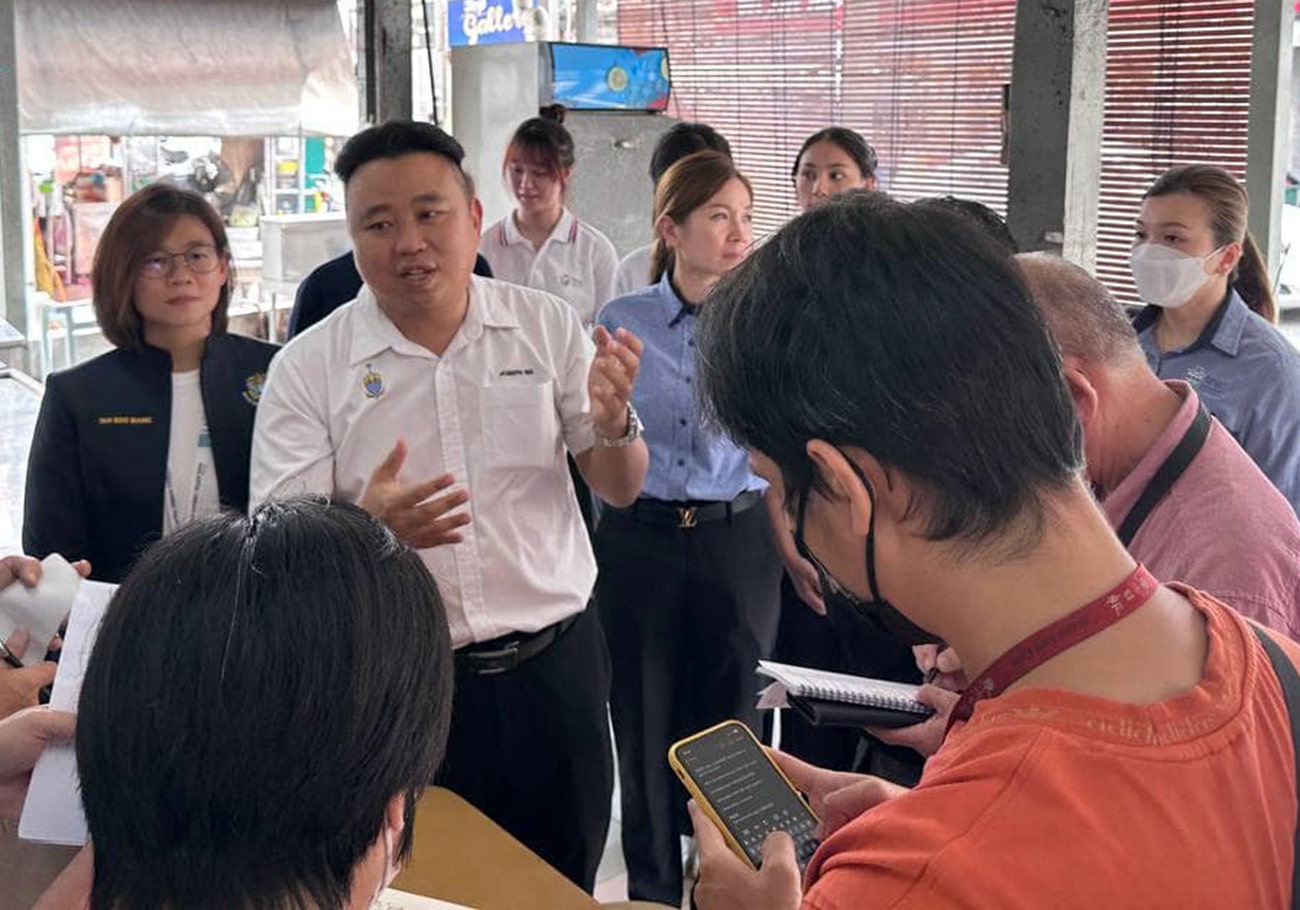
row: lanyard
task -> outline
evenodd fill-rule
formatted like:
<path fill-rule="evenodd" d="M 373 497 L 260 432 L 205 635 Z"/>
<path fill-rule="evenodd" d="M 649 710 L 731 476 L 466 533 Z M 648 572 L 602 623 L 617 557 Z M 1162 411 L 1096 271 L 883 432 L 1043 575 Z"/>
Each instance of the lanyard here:
<path fill-rule="evenodd" d="M 1118 587 L 1032 634 L 998 658 L 965 689 L 948 720 L 948 730 L 955 722 L 969 720 L 978 701 L 1000 695 L 1009 686 L 1057 655 L 1103 631 L 1127 616 L 1148 601 L 1158 588 L 1158 581 L 1140 564 Z"/>
<path fill-rule="evenodd" d="M 1150 513 L 1169 491 L 1204 445 L 1210 429 L 1210 416 L 1202 405 L 1195 419 L 1175 448 L 1155 472 L 1152 478 L 1118 528 L 1117 534 L 1127 549 Z"/>
<path fill-rule="evenodd" d="M 193 519 L 197 510 L 200 493 L 203 488 L 206 474 L 206 464 L 200 460 L 197 464 L 195 478 L 193 483 L 189 511 L 183 523 L 177 505 L 170 469 L 166 474 L 165 491 L 168 507 L 172 520 L 172 529 L 176 530 Z"/>

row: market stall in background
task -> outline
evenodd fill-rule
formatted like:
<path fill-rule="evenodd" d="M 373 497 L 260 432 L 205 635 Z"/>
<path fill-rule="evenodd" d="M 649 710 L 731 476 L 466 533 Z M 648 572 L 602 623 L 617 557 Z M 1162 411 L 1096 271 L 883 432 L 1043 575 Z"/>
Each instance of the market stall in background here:
<path fill-rule="evenodd" d="M 311 261 L 323 261 L 347 250 L 340 185 L 332 173 L 334 153 L 359 122 L 354 26 L 337 0 L 275 0 L 263 3 L 172 4 L 120 0 L 90 4 L 20 3 L 18 10 L 20 105 L 26 197 L 31 208 L 29 324 L 39 331 L 40 374 L 75 363 L 104 349 L 95 324 L 89 278 L 98 239 L 120 200 L 146 185 L 164 180 L 200 192 L 222 215 L 228 227 L 236 284 L 231 306 L 232 321 L 240 331 L 280 339 L 294 289 Z M 101 51 L 111 46 L 158 48 L 160 52 L 124 60 Z M 24 36 L 42 36 L 39 44 L 22 41 Z"/>

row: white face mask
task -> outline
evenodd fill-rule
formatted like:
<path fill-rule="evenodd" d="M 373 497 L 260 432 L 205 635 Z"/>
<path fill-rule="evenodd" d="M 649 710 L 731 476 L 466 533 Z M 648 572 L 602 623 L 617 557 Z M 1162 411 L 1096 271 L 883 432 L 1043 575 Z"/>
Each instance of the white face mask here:
<path fill-rule="evenodd" d="M 1177 308 L 1185 305 L 1212 276 L 1205 271 L 1205 261 L 1225 248 L 1221 247 L 1202 257 L 1185 254 L 1166 246 L 1145 242 L 1134 247 L 1130 259 L 1131 269 L 1138 292 L 1144 301 L 1163 308 Z"/>
<path fill-rule="evenodd" d="M 393 864 L 392 854 L 393 850 L 392 835 L 391 829 L 385 826 L 383 834 L 385 851 L 384 870 L 378 887 L 375 892 L 371 902 L 372 907 L 378 904 L 379 898 L 397 875 L 398 870 Z"/>

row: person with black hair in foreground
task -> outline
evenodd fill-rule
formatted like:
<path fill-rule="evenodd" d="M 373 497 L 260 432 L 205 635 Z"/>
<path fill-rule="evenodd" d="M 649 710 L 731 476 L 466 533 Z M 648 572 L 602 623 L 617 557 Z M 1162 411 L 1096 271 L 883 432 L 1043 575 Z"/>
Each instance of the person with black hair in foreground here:
<path fill-rule="evenodd" d="M 83 802 L 93 847 L 92 910 L 174 907 L 190 910 L 285 907 L 360 910 L 369 907 L 411 852 L 414 807 L 443 757 L 452 705 L 452 656 L 446 619 L 437 587 L 420 560 L 381 523 L 352 505 L 307 498 L 269 503 L 245 517 L 230 512 L 195 522 L 151 548 L 113 597 L 87 665 L 76 722 L 76 747 Z M 74 890 L 82 865 L 75 864 L 51 891 Z"/>
<path fill-rule="evenodd" d="M 1281 908 L 1290 906 L 1296 829 L 1296 761 L 1282 678 L 1295 679 L 1296 644 L 1253 625 L 1212 597 L 1182 585 L 1163 586 L 1130 556 L 1109 526 L 1083 478 L 1082 437 L 1058 353 L 1013 261 L 977 228 L 935 203 L 902 204 L 879 196 L 845 194 L 795 219 L 716 285 L 699 325 L 700 384 L 722 426 L 751 451 L 756 470 L 786 496 L 798 547 L 819 569 L 823 587 L 896 628 L 943 639 L 961 655 L 972 683 L 954 711 L 955 725 L 912 791 L 865 776 L 831 773 L 780 755 L 781 766 L 822 818 L 821 845 L 802 880 L 788 835 L 768 836 L 759 872 L 731 853 L 713 822 L 692 806 L 701 863 L 695 903 L 703 910 L 845 910 L 855 908 L 1171 906 Z"/>
<path fill-rule="evenodd" d="M 1019 248 L 1005 220 L 995 211 L 986 205 L 976 200 L 948 195 L 935 197 L 931 201 L 969 219 L 973 225 L 981 229 L 1008 255 L 1017 255 Z"/>

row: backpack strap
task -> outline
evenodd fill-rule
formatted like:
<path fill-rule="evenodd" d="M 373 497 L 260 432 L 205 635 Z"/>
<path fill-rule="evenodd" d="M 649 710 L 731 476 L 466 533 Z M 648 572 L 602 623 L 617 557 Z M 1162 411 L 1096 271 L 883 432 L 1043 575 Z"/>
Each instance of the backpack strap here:
<path fill-rule="evenodd" d="M 1300 677 L 1294 665 L 1270 634 L 1257 624 L 1251 623 L 1253 630 L 1263 646 L 1281 686 L 1289 718 L 1293 748 L 1297 770 L 1297 797 L 1300 801 Z M 1296 842 L 1293 854 L 1292 897 L 1290 905 L 1294 910 L 1300 910 L 1300 817 L 1297 819 Z"/>

